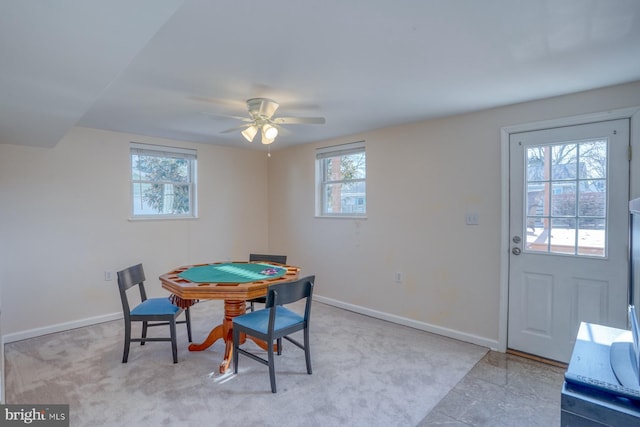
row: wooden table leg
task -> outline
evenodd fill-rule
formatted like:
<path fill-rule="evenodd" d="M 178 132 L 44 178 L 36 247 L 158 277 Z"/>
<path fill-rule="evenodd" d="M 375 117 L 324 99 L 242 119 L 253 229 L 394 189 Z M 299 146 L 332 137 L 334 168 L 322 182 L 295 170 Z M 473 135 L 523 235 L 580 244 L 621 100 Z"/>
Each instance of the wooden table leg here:
<path fill-rule="evenodd" d="M 189 351 L 202 351 L 208 348 L 213 345 L 216 340 L 224 338 L 223 331 L 224 329 L 222 324 L 215 326 L 215 328 L 211 330 L 207 337 L 203 342 L 199 344 L 193 343 L 188 346 Z"/>
<path fill-rule="evenodd" d="M 224 306 L 225 314 L 222 324 L 216 326 L 202 343 L 198 344 L 192 344 L 188 347 L 190 351 L 201 351 L 207 349 L 219 339 L 225 340 L 225 347 L 224 356 L 219 368 L 219 373 L 225 373 L 231 363 L 233 350 L 232 328 L 233 324 L 233 318 L 245 313 L 246 309 L 246 304 L 244 300 L 237 301 L 225 300 Z M 241 343 L 244 343 L 246 337 L 241 337 Z"/>

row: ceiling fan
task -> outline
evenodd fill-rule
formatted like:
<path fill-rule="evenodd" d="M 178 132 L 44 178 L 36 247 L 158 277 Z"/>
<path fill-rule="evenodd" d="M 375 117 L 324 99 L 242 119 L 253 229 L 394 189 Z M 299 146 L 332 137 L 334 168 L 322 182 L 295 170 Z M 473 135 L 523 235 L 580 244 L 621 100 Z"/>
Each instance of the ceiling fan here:
<path fill-rule="evenodd" d="M 241 133 L 247 141 L 252 142 L 259 131 L 261 132 L 261 140 L 262 144 L 272 144 L 282 128 L 281 125 L 294 124 L 323 124 L 326 122 L 324 117 L 273 117 L 279 106 L 278 102 L 265 98 L 253 98 L 246 101 L 249 114 L 249 118 L 231 116 L 234 118 L 247 122 L 246 124 L 223 131 L 222 133 L 227 133 L 242 129 Z"/>

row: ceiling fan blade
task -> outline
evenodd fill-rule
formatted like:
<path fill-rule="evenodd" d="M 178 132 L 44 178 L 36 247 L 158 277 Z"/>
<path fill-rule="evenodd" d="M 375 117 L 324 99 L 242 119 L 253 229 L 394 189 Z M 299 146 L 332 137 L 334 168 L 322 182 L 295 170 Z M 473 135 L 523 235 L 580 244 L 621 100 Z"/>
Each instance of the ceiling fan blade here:
<path fill-rule="evenodd" d="M 232 115 L 219 114 L 215 113 L 207 112 L 204 111 L 201 113 L 215 119 L 231 119 L 240 120 L 245 122 L 249 122 L 254 121 L 250 119 L 250 118 Z"/>
<path fill-rule="evenodd" d="M 325 117 L 280 117 L 272 119 L 272 122 L 276 124 L 325 124 L 326 122 Z"/>
<path fill-rule="evenodd" d="M 278 129 L 279 135 L 290 135 L 291 133 L 291 131 L 284 127 L 279 125 L 279 124 L 272 122 L 271 124 L 276 128 Z"/>
<path fill-rule="evenodd" d="M 245 102 L 240 101 L 236 100 L 216 98 L 209 97 L 203 96 L 199 96 L 193 95 L 195 96 L 189 96 L 188 99 L 199 102 L 218 105 L 228 109 L 238 110 L 242 110 L 246 107 Z"/>
<path fill-rule="evenodd" d="M 236 131 L 243 130 L 251 126 L 252 126 L 253 123 L 248 123 L 243 125 L 242 125 L 225 130 L 220 132 L 221 133 L 228 133 Z"/>

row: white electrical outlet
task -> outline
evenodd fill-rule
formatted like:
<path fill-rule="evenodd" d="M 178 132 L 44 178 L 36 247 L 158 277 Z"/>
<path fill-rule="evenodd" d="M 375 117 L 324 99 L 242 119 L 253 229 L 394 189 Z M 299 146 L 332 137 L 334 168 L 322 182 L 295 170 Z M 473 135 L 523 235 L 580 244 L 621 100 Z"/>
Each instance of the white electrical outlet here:
<path fill-rule="evenodd" d="M 477 213 L 467 213 L 466 216 L 466 224 L 469 225 L 478 225 L 479 223 L 479 214 Z"/>
<path fill-rule="evenodd" d="M 112 272 L 110 271 L 104 271 L 104 280 L 107 281 L 112 281 Z"/>

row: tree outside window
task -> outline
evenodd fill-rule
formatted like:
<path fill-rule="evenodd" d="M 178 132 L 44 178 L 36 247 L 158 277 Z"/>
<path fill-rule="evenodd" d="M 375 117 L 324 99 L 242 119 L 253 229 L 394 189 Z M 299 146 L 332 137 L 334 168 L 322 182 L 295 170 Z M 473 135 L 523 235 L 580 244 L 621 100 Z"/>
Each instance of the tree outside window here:
<path fill-rule="evenodd" d="M 366 212 L 366 154 L 362 142 L 343 146 L 325 148 L 318 151 L 316 156 L 319 182 L 318 186 L 320 193 L 319 198 L 319 210 L 320 216 L 364 216 Z"/>
<path fill-rule="evenodd" d="M 137 144 L 131 148 L 132 205 L 132 216 L 140 218 L 172 218 L 194 217 L 195 194 L 194 189 L 195 168 L 196 156 L 192 150 L 177 149 L 169 151 L 167 147 L 138 147 L 143 144 Z"/>
<path fill-rule="evenodd" d="M 608 140 L 590 140 L 589 141 L 569 142 L 531 147 L 527 149 L 527 209 L 526 213 L 527 251 L 544 252 L 592 256 L 605 256 L 605 241 L 607 213 L 607 160 Z"/>

